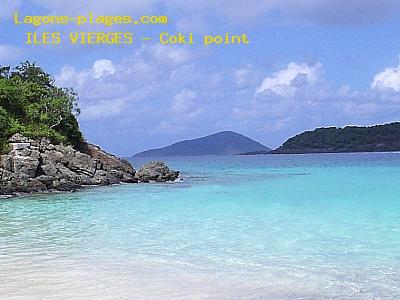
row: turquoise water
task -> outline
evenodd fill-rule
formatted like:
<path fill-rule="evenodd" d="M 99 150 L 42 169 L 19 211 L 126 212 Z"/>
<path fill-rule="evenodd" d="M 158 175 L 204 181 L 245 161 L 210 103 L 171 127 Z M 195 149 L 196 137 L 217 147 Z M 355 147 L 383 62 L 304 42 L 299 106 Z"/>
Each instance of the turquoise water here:
<path fill-rule="evenodd" d="M 0 299 L 288 299 L 400 299 L 400 153 L 380 154 L 281 155 L 249 157 L 166 158 L 169 166 L 183 171 L 184 181 L 179 183 L 127 185 L 88 189 L 77 193 L 30 197 L 0 201 Z M 136 167 L 145 161 L 134 161 Z"/>

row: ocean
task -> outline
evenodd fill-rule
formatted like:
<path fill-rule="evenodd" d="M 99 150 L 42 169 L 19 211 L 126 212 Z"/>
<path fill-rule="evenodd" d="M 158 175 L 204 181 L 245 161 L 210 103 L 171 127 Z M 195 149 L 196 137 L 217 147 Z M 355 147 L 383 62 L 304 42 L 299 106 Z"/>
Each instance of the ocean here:
<path fill-rule="evenodd" d="M 130 184 L 86 189 L 80 192 L 0 200 L 0 299 L 400 299 L 400 153 L 363 153 L 359 154 L 332 154 L 162 158 L 170 167 L 182 171 L 184 181 L 164 184 Z M 132 160 L 136 168 L 148 160 Z"/>

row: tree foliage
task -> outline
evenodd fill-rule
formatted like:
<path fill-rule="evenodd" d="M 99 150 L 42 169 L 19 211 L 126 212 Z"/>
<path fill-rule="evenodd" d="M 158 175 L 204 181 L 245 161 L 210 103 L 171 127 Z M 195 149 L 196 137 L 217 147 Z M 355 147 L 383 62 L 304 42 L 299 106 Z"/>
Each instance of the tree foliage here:
<path fill-rule="evenodd" d="M 395 123 L 365 127 L 348 126 L 343 128 L 329 127 L 331 128 L 319 128 L 312 131 L 308 131 L 289 139 L 279 148 L 274 153 L 302 153 L 325 152 L 369 152 L 392 151 L 400 151 L 400 123 Z"/>
<path fill-rule="evenodd" d="M 7 139 L 12 135 L 16 133 L 20 133 L 33 139 L 37 138 L 46 137 L 55 143 L 60 143 L 69 144 L 78 149 L 82 147 L 83 143 L 83 137 L 78 126 L 77 116 L 80 112 L 77 106 L 77 94 L 71 89 L 60 88 L 56 86 L 53 78 L 40 67 L 33 63 L 25 62 L 12 69 L 9 67 L 0 67 L 0 152 L 3 152 L 7 144 Z"/>

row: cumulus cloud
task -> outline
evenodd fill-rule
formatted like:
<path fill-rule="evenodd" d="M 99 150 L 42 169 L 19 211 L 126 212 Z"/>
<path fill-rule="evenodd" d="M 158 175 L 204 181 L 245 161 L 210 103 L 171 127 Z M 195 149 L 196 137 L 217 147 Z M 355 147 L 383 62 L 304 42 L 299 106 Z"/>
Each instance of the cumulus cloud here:
<path fill-rule="evenodd" d="M 107 59 L 99 59 L 94 62 L 90 69 L 77 70 L 73 67 L 68 65 L 64 66 L 61 70 L 55 77 L 57 84 L 66 87 L 74 87 L 78 92 L 80 96 L 82 109 L 82 119 L 93 119 L 118 116 L 117 115 L 122 113 L 126 104 L 127 98 L 132 98 L 139 97 L 139 91 L 134 89 L 137 93 L 136 96 L 130 93 L 130 89 L 129 84 L 126 80 L 122 83 L 119 79 L 122 73 L 126 71 L 122 66 L 115 66 L 111 60 Z"/>
<path fill-rule="evenodd" d="M 248 69 L 239 69 L 234 73 L 233 77 L 234 76 L 235 83 L 239 86 L 241 86 L 245 84 L 247 80 L 247 78 L 249 71 Z"/>
<path fill-rule="evenodd" d="M 232 109 L 232 116 L 238 120 L 249 122 L 261 129 L 280 130 L 300 127 L 304 129 L 320 126 L 355 124 L 374 122 L 373 120 L 394 120 L 400 111 L 400 105 L 393 100 L 399 99 L 400 93 L 399 67 L 387 69 L 383 72 L 375 76 L 371 85 L 372 90 L 358 91 L 347 86 L 335 87 L 323 79 L 322 64 L 318 63 L 312 65 L 304 63 L 298 63 L 292 62 L 285 68 L 267 76 L 255 90 L 254 96 L 250 101 Z M 386 93 L 387 89 L 391 90 L 390 94 Z"/>
<path fill-rule="evenodd" d="M 256 94 L 260 94 L 264 92 L 270 92 L 275 94 L 286 98 L 294 96 L 297 89 L 305 85 L 311 85 L 315 83 L 319 78 L 321 69 L 321 64 L 317 63 L 311 66 L 305 63 L 290 63 L 286 69 L 279 71 L 275 73 L 271 76 L 265 78 L 260 87 L 256 89 Z"/>
<path fill-rule="evenodd" d="M 67 65 L 66 65 L 61 69 L 60 73 L 55 76 L 57 84 L 61 86 L 67 87 L 72 86 L 76 88 L 76 89 L 80 89 L 84 83 L 89 73 L 88 71 L 83 71 L 77 72 L 74 67 Z"/>
<path fill-rule="evenodd" d="M 142 48 L 142 53 L 149 56 L 153 59 L 160 64 L 179 65 L 184 64 L 193 59 L 191 52 L 186 48 L 176 47 L 172 46 L 168 46 L 157 44 L 150 48 Z"/>
<path fill-rule="evenodd" d="M 91 67 L 79 70 L 66 64 L 55 77 L 58 85 L 66 87 L 74 87 L 79 94 L 82 114 L 80 119 L 89 121 L 101 118 L 113 118 L 118 116 L 122 118 L 128 118 L 144 108 L 145 106 L 154 105 L 153 113 L 160 113 L 156 118 L 161 123 L 163 118 L 174 121 L 189 122 L 202 111 L 197 102 L 197 93 L 189 88 L 181 88 L 189 82 L 207 85 L 210 79 L 208 76 L 201 75 L 198 68 L 192 67 L 196 55 L 187 49 L 168 46 L 153 45 L 140 47 L 132 55 L 117 62 L 105 58 L 94 61 Z"/>
<path fill-rule="evenodd" d="M 97 79 L 106 77 L 107 76 L 112 75 L 115 73 L 116 69 L 111 60 L 107 59 L 96 60 L 92 67 L 93 77 Z"/>
<path fill-rule="evenodd" d="M 400 92 L 400 64 L 399 66 L 391 68 L 387 68 L 383 71 L 377 74 L 374 78 L 372 83 L 371 88 L 374 89 L 385 92 L 388 91 Z"/>
<path fill-rule="evenodd" d="M 160 131 L 176 134 L 184 131 L 189 129 L 193 124 L 200 116 L 203 113 L 204 109 L 198 101 L 198 94 L 194 91 L 190 89 L 184 89 L 174 96 L 171 106 L 166 112 L 167 119 L 160 122 L 158 129 Z"/>
<path fill-rule="evenodd" d="M 197 95 L 194 91 L 187 89 L 185 89 L 176 95 L 175 95 L 171 110 L 175 113 L 181 115 L 179 114 L 184 114 L 189 113 L 193 110 L 194 104 L 194 100 L 196 99 Z"/>
<path fill-rule="evenodd" d="M 85 119 L 92 119 L 105 118 L 116 117 L 122 113 L 125 107 L 125 104 L 123 100 L 119 99 L 113 101 L 107 100 L 103 100 L 96 102 L 92 102 L 85 105 L 84 116 Z"/>
<path fill-rule="evenodd" d="M 254 86 L 252 85 L 259 83 L 257 82 L 258 76 L 257 72 L 258 73 L 255 69 L 252 64 L 248 64 L 236 70 L 235 70 L 233 74 L 233 78 L 235 86 L 240 89 L 249 88 L 247 87 Z"/>

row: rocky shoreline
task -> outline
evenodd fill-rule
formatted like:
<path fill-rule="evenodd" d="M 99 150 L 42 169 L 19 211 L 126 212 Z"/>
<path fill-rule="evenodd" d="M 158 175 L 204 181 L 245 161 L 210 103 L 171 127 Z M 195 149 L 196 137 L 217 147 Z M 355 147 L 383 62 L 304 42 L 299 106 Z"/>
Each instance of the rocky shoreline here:
<path fill-rule="evenodd" d="M 97 146 L 86 143 L 83 150 L 78 151 L 70 146 L 55 145 L 45 138 L 38 140 L 31 140 L 17 133 L 9 141 L 12 149 L 6 154 L 0 156 L 0 196 L 14 196 L 39 193 L 76 191 L 87 186 L 103 186 L 124 183 L 152 182 L 160 182 L 175 181 L 179 176 L 179 172 L 171 170 L 162 162 L 152 162 L 145 165 L 138 171 L 127 161 L 106 152 Z"/>

